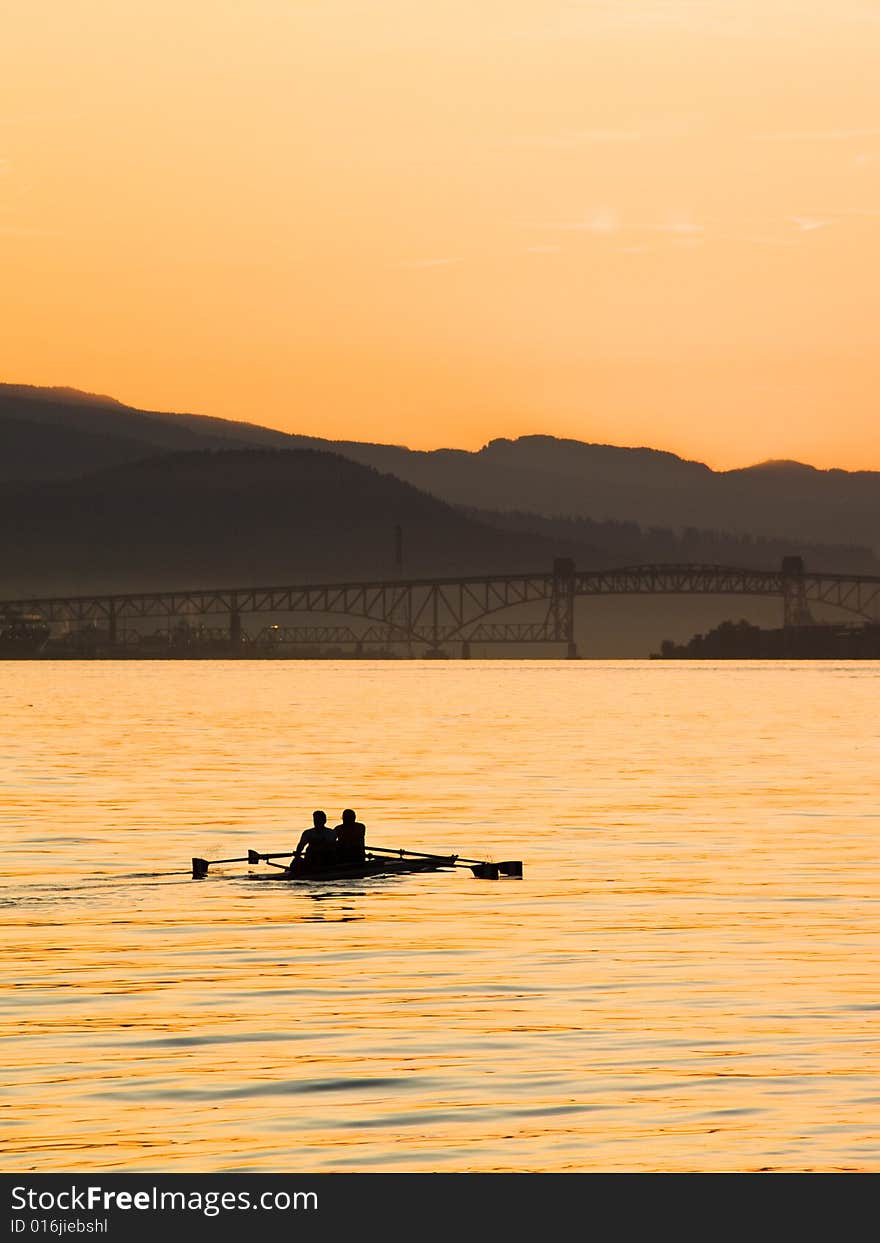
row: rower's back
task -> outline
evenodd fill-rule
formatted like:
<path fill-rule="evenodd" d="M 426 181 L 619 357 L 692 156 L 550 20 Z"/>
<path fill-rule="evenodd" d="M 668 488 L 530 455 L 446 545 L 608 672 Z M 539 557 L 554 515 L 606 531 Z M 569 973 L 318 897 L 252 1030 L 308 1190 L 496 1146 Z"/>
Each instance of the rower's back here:
<path fill-rule="evenodd" d="M 322 871 L 333 867 L 337 862 L 337 840 L 335 832 L 326 824 L 326 814 L 317 810 L 313 815 L 313 827 L 305 831 L 302 835 L 291 866 L 294 873 Z"/>
<path fill-rule="evenodd" d="M 309 838 L 305 854 L 305 862 L 308 870 L 320 870 L 333 867 L 337 861 L 337 845 L 335 835 L 328 825 L 309 830 Z"/>
<path fill-rule="evenodd" d="M 365 858 L 365 826 L 357 821 L 355 811 L 351 809 L 345 809 L 342 814 L 342 823 L 336 826 L 335 831 L 337 847 L 337 858 L 340 864 L 352 864 L 363 863 Z"/>

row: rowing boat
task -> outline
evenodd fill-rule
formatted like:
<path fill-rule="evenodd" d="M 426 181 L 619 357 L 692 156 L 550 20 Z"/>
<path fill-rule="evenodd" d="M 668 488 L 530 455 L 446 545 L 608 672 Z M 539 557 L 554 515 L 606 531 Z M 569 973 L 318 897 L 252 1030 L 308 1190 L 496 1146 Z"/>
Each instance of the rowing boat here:
<path fill-rule="evenodd" d="M 195 856 L 192 860 L 192 877 L 201 880 L 207 877 L 210 866 L 228 863 L 247 863 L 253 866 L 265 861 L 277 870 L 272 873 L 250 874 L 254 879 L 282 881 L 321 881 L 363 879 L 373 876 L 443 871 L 466 867 L 476 878 L 497 880 L 499 876 L 522 877 L 522 862 L 518 860 L 506 860 L 497 863 L 464 858 L 457 855 L 442 855 L 410 850 L 370 846 L 363 863 L 340 865 L 319 871 L 302 871 L 297 867 L 296 875 L 288 866 L 272 862 L 279 858 L 291 859 L 294 852 L 266 853 L 249 850 L 247 856 L 209 861 Z"/>
<path fill-rule="evenodd" d="M 293 883 L 306 883 L 364 879 L 376 876 L 385 876 L 437 871 L 454 867 L 453 860 L 407 859 L 381 859 L 369 856 L 363 863 L 338 866 L 318 871 L 305 872 L 295 875 L 287 868 L 270 873 L 262 872 L 249 874 L 249 879 Z"/>

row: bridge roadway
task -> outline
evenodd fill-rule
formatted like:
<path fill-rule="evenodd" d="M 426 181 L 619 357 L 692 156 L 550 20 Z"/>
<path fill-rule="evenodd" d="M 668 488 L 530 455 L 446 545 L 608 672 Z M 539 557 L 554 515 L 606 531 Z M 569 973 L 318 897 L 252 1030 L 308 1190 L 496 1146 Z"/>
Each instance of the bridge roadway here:
<path fill-rule="evenodd" d="M 132 623 L 155 619 L 170 627 L 222 614 L 227 620 L 229 641 L 233 646 L 249 640 L 240 623 L 243 613 L 318 615 L 364 620 L 369 626 L 353 639 L 426 645 L 433 651 L 445 643 L 462 642 L 464 655 L 473 641 L 562 643 L 574 657 L 574 603 L 577 598 L 604 595 L 725 595 L 782 598 L 784 625 L 810 624 L 812 605 L 831 606 L 867 621 L 880 621 L 880 577 L 806 572 L 799 557 L 786 557 L 778 571 L 698 564 L 652 564 L 600 570 L 577 570 L 571 560 L 559 557 L 548 572 L 466 577 L 287 586 L 230 588 L 0 600 L 0 612 L 39 613 L 47 622 L 102 629 L 111 648 Z M 497 620 L 497 614 L 519 607 L 543 605 L 547 608 L 541 621 L 515 622 Z"/>

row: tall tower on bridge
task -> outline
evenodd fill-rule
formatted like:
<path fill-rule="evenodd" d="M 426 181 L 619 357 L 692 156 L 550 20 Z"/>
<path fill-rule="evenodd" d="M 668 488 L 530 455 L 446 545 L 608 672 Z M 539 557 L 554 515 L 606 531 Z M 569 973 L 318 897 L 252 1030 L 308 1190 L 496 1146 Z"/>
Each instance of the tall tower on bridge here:
<path fill-rule="evenodd" d="M 549 612 L 555 641 L 566 643 L 568 659 L 577 659 L 577 649 L 574 634 L 575 565 L 571 558 L 555 558 L 553 564 L 553 573 L 552 588 Z"/>
<path fill-rule="evenodd" d="M 409 634 L 412 622 L 411 611 L 411 593 L 400 587 L 398 597 L 393 603 L 388 619 L 388 642 L 399 641 L 401 628 Z M 403 527 L 396 523 L 393 529 L 394 547 L 394 579 L 397 584 L 403 581 L 404 558 L 404 536 Z M 412 638 L 407 638 L 407 655 L 412 658 Z"/>
<path fill-rule="evenodd" d="M 814 620 L 807 604 L 804 576 L 805 571 L 803 559 L 799 556 L 785 556 L 782 561 L 782 580 L 783 590 L 784 624 L 785 628 L 814 624 Z"/>

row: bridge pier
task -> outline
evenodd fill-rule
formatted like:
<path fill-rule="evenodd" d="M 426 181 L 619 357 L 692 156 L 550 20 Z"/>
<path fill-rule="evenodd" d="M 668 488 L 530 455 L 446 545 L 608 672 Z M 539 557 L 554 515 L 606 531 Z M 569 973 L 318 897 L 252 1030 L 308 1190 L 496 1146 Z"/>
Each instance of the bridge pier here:
<path fill-rule="evenodd" d="M 812 623 L 813 619 L 806 601 L 806 588 L 804 580 L 804 562 L 800 556 L 787 556 L 782 559 L 781 567 L 783 591 L 783 624 L 786 629 Z"/>
<path fill-rule="evenodd" d="M 229 622 L 229 640 L 232 647 L 237 651 L 240 647 L 242 640 L 242 629 L 240 613 L 236 610 L 230 613 Z"/>
<path fill-rule="evenodd" d="M 577 659 L 577 650 L 574 634 L 575 564 L 572 558 L 555 558 L 553 564 L 552 592 L 550 606 L 550 616 L 557 641 L 567 643 L 567 659 Z"/>
<path fill-rule="evenodd" d="M 469 641 L 465 639 L 462 641 L 461 648 L 461 659 L 466 660 L 471 659 L 471 646 Z"/>

